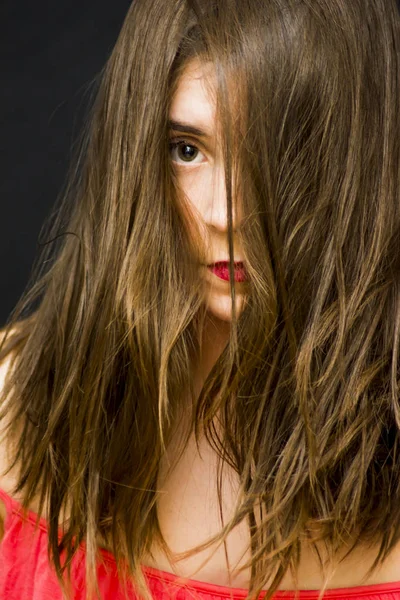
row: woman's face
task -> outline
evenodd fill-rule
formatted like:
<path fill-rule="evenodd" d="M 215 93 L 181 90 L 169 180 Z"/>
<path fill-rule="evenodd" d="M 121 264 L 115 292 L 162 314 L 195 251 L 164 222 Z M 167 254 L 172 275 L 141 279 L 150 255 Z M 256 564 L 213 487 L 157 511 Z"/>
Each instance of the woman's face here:
<path fill-rule="evenodd" d="M 170 154 L 173 167 L 180 187 L 187 199 L 192 219 L 196 221 L 196 226 L 193 230 L 201 233 L 199 265 L 200 275 L 204 281 L 206 299 L 211 315 L 222 321 L 231 321 L 230 282 L 222 279 L 210 270 L 207 265 L 229 260 L 226 192 L 223 160 L 217 137 L 217 124 L 215 120 L 215 105 L 213 99 L 213 75 L 208 65 L 194 60 L 188 66 L 181 77 L 171 103 L 169 116 L 170 122 Z M 236 234 L 240 225 L 237 210 L 237 199 L 234 197 L 233 216 L 234 256 L 235 262 L 243 261 L 243 257 Z M 243 307 L 247 283 L 235 281 L 237 317 Z M 207 88 L 204 80 L 207 74 Z"/>

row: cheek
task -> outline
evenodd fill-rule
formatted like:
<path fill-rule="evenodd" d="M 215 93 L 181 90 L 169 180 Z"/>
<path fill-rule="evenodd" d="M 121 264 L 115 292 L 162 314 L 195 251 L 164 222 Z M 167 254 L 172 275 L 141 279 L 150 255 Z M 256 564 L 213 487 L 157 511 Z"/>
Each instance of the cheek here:
<path fill-rule="evenodd" d="M 207 208 L 208 204 L 211 200 L 210 195 L 210 169 L 204 168 L 199 168 L 192 171 L 188 169 L 184 172 L 178 172 L 179 187 L 181 191 L 181 206 L 185 223 L 185 227 L 193 245 L 193 249 L 197 258 L 203 262 L 205 256 L 209 255 L 206 249 L 208 243 L 207 214 Z"/>
<path fill-rule="evenodd" d="M 199 173 L 194 174 L 187 174 L 181 183 L 184 194 L 186 207 L 188 211 L 190 226 L 199 228 L 201 231 L 198 233 L 203 233 L 205 214 L 208 198 L 207 193 L 208 187 L 206 174 Z"/>
<path fill-rule="evenodd" d="M 183 187 L 190 207 L 194 212 L 199 213 L 199 218 L 204 212 L 207 201 L 208 179 L 206 170 L 199 170 L 196 172 L 186 174 L 183 181 Z"/>

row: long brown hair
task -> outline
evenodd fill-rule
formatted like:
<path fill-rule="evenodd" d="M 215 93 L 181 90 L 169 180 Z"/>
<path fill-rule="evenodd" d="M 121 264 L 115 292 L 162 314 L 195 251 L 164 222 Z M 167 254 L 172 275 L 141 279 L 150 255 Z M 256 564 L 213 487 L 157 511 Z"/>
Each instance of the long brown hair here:
<path fill-rule="evenodd" d="M 182 429 L 182 448 L 191 432 L 205 435 L 220 457 L 218 488 L 224 463 L 235 468 L 241 483 L 234 516 L 208 544 L 224 541 L 229 531 L 246 518 L 251 536 L 251 579 L 249 597 L 257 595 L 272 577 L 268 599 L 289 569 L 295 574 L 299 563 L 301 537 L 325 544 L 332 564 L 343 543 L 377 542 L 381 546 L 371 573 L 400 540 L 399 374 L 400 274 L 400 17 L 394 0 L 134 0 L 102 77 L 63 200 L 56 210 L 30 284 L 8 321 L 0 359 L 12 354 L 13 368 L 3 394 L 2 417 L 8 415 L 10 436 L 18 436 L 14 458 L 21 470 L 15 493 L 23 491 L 26 507 L 40 489 L 40 507 L 49 502 L 49 549 L 60 579 L 82 540 L 86 543 L 88 581 L 95 590 L 97 534 L 109 540 L 121 570 L 124 559 L 141 592 L 147 592 L 140 564 L 153 539 L 163 542 L 156 515 L 158 468 L 173 427 L 186 405 L 191 409 L 190 427 Z M 170 162 L 167 133 L 168 109 L 180 75 L 193 57 L 214 65 L 217 83 L 217 118 L 222 127 L 226 180 L 230 256 L 233 261 L 232 205 L 239 197 L 245 217 L 240 233 L 250 280 L 247 306 L 237 318 L 234 312 L 235 288 L 231 286 L 233 316 L 229 341 L 196 399 L 191 383 L 205 311 L 192 242 L 187 232 L 187 213 Z M 56 534 L 61 511 L 68 503 L 70 517 L 60 546 Z M 62 564 L 60 550 L 66 549 L 66 561 Z"/>

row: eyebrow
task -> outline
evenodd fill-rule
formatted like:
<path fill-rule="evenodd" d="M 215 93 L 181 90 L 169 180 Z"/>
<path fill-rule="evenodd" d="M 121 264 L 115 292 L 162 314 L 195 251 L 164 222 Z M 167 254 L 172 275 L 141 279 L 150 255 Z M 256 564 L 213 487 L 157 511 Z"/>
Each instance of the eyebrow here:
<path fill-rule="evenodd" d="M 168 127 L 173 130 L 185 133 L 190 133 L 197 136 L 202 137 L 211 137 L 206 131 L 186 123 L 180 122 L 181 121 L 168 120 Z"/>

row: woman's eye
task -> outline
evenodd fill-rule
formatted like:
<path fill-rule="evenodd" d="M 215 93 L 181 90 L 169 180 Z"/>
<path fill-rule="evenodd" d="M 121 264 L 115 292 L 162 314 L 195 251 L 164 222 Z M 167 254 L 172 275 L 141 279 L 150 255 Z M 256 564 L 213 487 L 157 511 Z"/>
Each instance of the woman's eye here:
<path fill-rule="evenodd" d="M 200 154 L 201 157 L 202 155 L 201 151 L 193 144 L 189 141 L 183 140 L 173 140 L 169 144 L 172 160 L 180 164 L 186 163 L 187 164 L 198 164 L 202 162 L 201 160 L 197 160 Z"/>

